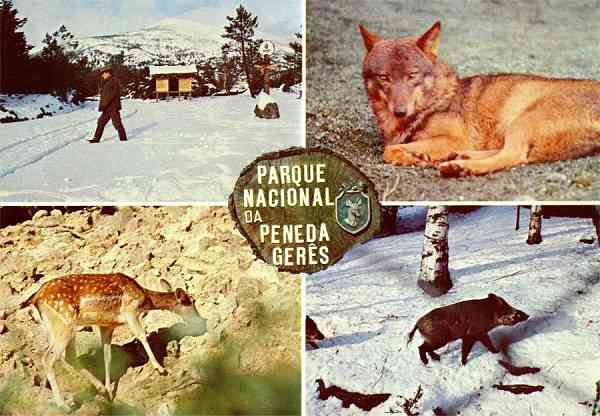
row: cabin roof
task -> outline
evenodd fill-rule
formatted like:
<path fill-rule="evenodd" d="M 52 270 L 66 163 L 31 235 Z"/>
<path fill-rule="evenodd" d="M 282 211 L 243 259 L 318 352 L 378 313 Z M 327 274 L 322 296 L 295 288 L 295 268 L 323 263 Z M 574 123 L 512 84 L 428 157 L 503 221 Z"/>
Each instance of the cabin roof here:
<path fill-rule="evenodd" d="M 151 65 L 149 68 L 151 76 L 160 75 L 166 75 L 187 74 L 197 74 L 197 70 L 195 65 L 164 66 L 155 66 Z"/>

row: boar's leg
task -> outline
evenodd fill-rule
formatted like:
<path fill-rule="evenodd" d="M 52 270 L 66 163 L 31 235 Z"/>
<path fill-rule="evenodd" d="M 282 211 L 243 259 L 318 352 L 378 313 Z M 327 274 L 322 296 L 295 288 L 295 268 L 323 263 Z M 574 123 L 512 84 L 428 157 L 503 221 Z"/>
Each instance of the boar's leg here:
<path fill-rule="evenodd" d="M 477 338 L 488 350 L 489 351 L 493 353 L 497 353 L 499 352 L 495 347 L 491 341 L 488 334 L 484 333 L 483 335 L 478 336 L 478 338 Z"/>
<path fill-rule="evenodd" d="M 462 340 L 462 364 L 466 366 L 467 358 L 476 340 L 472 337 L 468 336 L 469 337 L 464 337 Z"/>
<path fill-rule="evenodd" d="M 420 358 L 423 364 L 427 365 L 428 363 L 427 355 L 428 347 L 426 343 L 425 343 L 418 347 Z"/>
<path fill-rule="evenodd" d="M 425 342 L 417 349 L 419 349 L 419 353 L 421 360 L 425 365 L 428 364 L 427 353 L 434 360 L 438 361 L 440 360 L 440 356 L 434 352 L 434 346 L 433 346 L 426 342 Z"/>

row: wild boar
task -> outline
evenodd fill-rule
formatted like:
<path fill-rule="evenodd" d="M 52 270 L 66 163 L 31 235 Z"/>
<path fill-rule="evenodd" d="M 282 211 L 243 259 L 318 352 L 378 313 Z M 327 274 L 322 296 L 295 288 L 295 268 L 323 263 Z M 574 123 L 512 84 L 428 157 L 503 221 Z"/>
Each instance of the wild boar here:
<path fill-rule="evenodd" d="M 314 348 L 319 348 L 316 341 L 325 339 L 324 335 L 321 333 L 316 324 L 308 315 L 306 315 L 305 328 L 306 340 L 306 344 Z"/>
<path fill-rule="evenodd" d="M 510 306 L 503 298 L 490 293 L 487 298 L 463 301 L 458 303 L 434 309 L 419 319 L 409 335 L 408 343 L 412 341 L 415 332 L 418 328 L 424 340 L 423 344 L 419 348 L 419 353 L 421 360 L 424 364 L 428 364 L 427 353 L 434 360 L 441 359 L 434 351 L 457 339 L 462 339 L 462 365 L 466 364 L 467 358 L 475 342 L 479 341 L 492 353 L 498 352 L 490 340 L 488 332 L 494 328 L 502 325 L 511 326 L 529 319 L 527 314 Z"/>

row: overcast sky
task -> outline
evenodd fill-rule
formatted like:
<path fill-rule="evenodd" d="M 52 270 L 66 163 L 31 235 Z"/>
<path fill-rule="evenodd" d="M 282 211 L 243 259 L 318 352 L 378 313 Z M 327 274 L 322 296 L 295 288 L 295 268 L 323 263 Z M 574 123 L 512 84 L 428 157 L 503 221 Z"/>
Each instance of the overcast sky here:
<path fill-rule="evenodd" d="M 205 13 L 198 13 L 198 9 L 205 10 L 211 8 L 233 10 L 237 4 L 242 3 L 252 12 L 259 17 L 259 28 L 266 32 L 284 36 L 299 31 L 303 23 L 302 0 L 13 0 L 14 6 L 18 9 L 20 17 L 25 17 L 29 20 L 23 28 L 30 44 L 39 46 L 46 33 L 52 33 L 63 23 L 69 30 L 78 37 L 117 33 L 139 29 L 153 24 L 164 18 L 192 16 L 191 19 L 220 26 L 225 24 L 221 16 L 213 18 Z"/>

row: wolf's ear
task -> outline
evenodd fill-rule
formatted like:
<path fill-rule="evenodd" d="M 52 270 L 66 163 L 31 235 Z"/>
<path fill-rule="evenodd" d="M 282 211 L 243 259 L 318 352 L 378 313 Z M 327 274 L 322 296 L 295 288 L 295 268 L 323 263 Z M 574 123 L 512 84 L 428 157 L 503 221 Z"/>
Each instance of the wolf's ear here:
<path fill-rule="evenodd" d="M 440 42 L 441 34 L 441 24 L 438 20 L 434 25 L 417 40 L 417 45 L 434 63 L 438 56 L 438 51 Z"/>
<path fill-rule="evenodd" d="M 363 39 L 365 47 L 367 50 L 369 52 L 377 42 L 381 40 L 382 39 L 378 36 L 370 32 L 364 27 L 361 25 L 359 25 L 359 29 Z"/>

